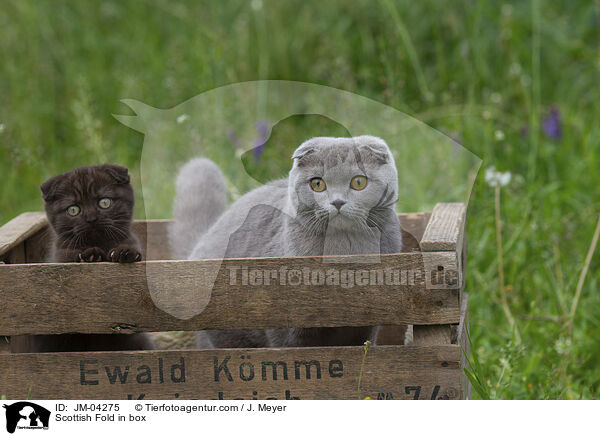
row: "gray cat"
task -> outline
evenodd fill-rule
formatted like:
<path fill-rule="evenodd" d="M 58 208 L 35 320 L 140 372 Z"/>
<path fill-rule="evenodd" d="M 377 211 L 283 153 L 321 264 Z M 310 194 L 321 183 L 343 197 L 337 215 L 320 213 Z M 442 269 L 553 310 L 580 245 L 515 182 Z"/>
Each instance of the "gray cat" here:
<path fill-rule="evenodd" d="M 387 145 L 382 139 L 370 136 L 348 138 L 316 137 L 305 142 L 296 149 L 292 157 L 294 163 L 287 179 L 272 182 L 243 195 L 225 211 L 226 185 L 221 172 L 215 164 L 205 159 L 194 159 L 185 165 L 178 176 L 174 206 L 175 223 L 170 230 L 171 251 L 179 258 L 195 259 L 245 257 L 313 256 L 332 255 L 396 253 L 401 251 L 401 229 L 394 207 L 397 197 L 397 172 L 394 159 Z M 198 333 L 197 343 L 200 348 L 229 347 L 277 347 L 286 346 L 361 345 L 367 340 L 375 341 L 377 327 L 341 327 L 327 328 L 278 329 L 260 331 L 237 330 L 227 331 L 203 331 Z"/>

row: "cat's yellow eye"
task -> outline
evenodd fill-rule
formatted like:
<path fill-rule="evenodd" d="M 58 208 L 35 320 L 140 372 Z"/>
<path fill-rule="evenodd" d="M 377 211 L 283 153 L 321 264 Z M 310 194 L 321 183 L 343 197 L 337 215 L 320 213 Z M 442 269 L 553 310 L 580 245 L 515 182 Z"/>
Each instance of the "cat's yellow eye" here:
<path fill-rule="evenodd" d="M 366 187 L 367 183 L 367 177 L 363 176 L 357 176 L 353 177 L 350 184 L 351 188 L 358 191 L 362 190 Z"/>
<path fill-rule="evenodd" d="M 74 217 L 75 216 L 79 215 L 79 214 L 81 211 L 80 207 L 76 205 L 73 205 L 67 208 L 67 214 Z"/>
<path fill-rule="evenodd" d="M 314 178 L 310 180 L 310 185 L 312 190 L 316 192 L 321 192 L 325 190 L 326 189 L 326 185 L 323 179 L 319 178 Z"/>
<path fill-rule="evenodd" d="M 112 203 L 112 200 L 108 198 L 103 198 L 98 201 L 98 206 L 103 209 L 106 209 L 110 207 Z"/>

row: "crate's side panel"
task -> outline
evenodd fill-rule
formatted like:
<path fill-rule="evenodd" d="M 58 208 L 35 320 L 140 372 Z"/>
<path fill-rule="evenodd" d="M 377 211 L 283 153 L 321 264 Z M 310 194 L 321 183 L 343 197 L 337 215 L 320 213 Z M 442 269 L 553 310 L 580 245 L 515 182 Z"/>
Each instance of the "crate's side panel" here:
<path fill-rule="evenodd" d="M 421 247 L 423 251 L 460 251 L 464 234 L 464 230 L 466 207 L 464 203 L 437 203 L 433 210 L 425 231 L 421 240 Z"/>
<path fill-rule="evenodd" d="M 460 322 L 458 330 L 458 339 L 457 341 L 460 347 L 460 357 L 461 379 L 461 394 L 462 399 L 471 399 L 472 391 L 472 385 L 464 371 L 466 369 L 471 370 L 469 361 L 470 357 L 469 323 L 468 300 L 468 294 L 464 293 L 462 297 Z"/>
<path fill-rule="evenodd" d="M 401 325 L 395 326 L 390 325 L 386 326 L 381 326 L 378 332 L 376 341 L 377 345 L 401 345 L 405 344 L 406 334 L 408 326 L 406 325 Z"/>
<path fill-rule="evenodd" d="M 28 248 L 32 251 L 35 246 L 30 240 L 40 234 L 44 234 L 47 227 L 47 221 L 44 213 L 34 212 L 22 214 L 0 227 L 0 264 L 6 264 L 15 265 L 37 260 L 34 256 L 28 256 Z M 28 338 L 25 336 L 0 336 L 0 354 L 7 353 L 23 352 L 28 350 Z M 0 281 L 0 286 L 4 287 L 7 284 Z M 2 302 L 0 302 L 0 309 L 2 309 Z M 5 290 L 10 292 L 10 288 Z M 16 323 L 13 318 L 12 323 Z"/>
<path fill-rule="evenodd" d="M 4 258 L 6 254 L 22 243 L 28 238 L 46 226 L 47 226 L 47 221 L 45 213 L 41 212 L 28 212 L 22 214 L 0 227 L 0 260 Z"/>
<path fill-rule="evenodd" d="M 367 353 L 360 387 L 359 380 L 364 353 L 363 347 L 340 347 L 273 349 L 249 349 L 124 352 L 18 354 L 0 354 L 0 367 L 12 369 L 0 372 L 0 387 L 9 398 L 24 398 L 31 387 L 31 399 L 172 399 L 268 399 L 365 399 L 457 399 L 460 394 L 460 377 L 458 345 L 420 347 L 410 346 L 371 347 Z"/>
<path fill-rule="evenodd" d="M 448 255 L 456 255 L 456 271 L 443 269 L 438 272 L 439 279 L 429 281 L 432 286 L 439 281 L 456 287 L 460 290 L 459 299 L 464 289 L 465 275 L 466 238 L 464 234 L 464 208 L 462 204 L 457 204 L 438 204 L 431 219 L 438 223 L 429 223 L 424 238 L 429 238 L 425 245 L 428 248 L 443 249 L 448 240 L 455 240 L 460 244 L 454 246 L 457 251 L 448 251 Z M 414 326 L 413 333 L 414 343 L 423 345 L 430 344 L 444 344 L 457 343 L 457 338 L 460 326 L 457 324 L 445 325 L 426 325 Z M 425 270 L 433 270 L 439 263 L 435 259 L 439 252 L 424 252 Z"/>
<path fill-rule="evenodd" d="M 413 326 L 413 343 L 416 345 L 451 344 L 452 342 L 452 325 L 432 325 L 430 326 Z"/>
<path fill-rule="evenodd" d="M 402 249 L 404 252 L 415 251 L 420 251 L 420 241 L 424 233 L 431 214 L 430 212 L 420 212 L 418 213 L 404 213 L 398 214 L 402 232 L 403 245 Z M 380 327 L 377 338 L 377 345 L 400 345 L 405 344 L 407 331 L 409 327 L 408 325 L 385 325 Z"/>

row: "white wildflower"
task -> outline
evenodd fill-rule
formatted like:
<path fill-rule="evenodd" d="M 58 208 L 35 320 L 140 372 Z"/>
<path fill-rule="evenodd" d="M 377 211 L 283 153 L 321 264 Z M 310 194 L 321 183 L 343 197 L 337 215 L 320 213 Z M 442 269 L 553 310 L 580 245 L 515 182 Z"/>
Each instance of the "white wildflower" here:
<path fill-rule="evenodd" d="M 183 115 L 178 116 L 176 120 L 178 124 L 182 124 L 183 123 L 189 119 L 189 115 L 185 114 L 181 114 Z"/>
<path fill-rule="evenodd" d="M 262 0 L 252 0 L 250 5 L 253 10 L 258 11 L 262 9 L 263 4 Z"/>
<path fill-rule="evenodd" d="M 2 123 L 0 123 L 0 134 L 4 132 L 5 128 L 5 125 Z"/>
<path fill-rule="evenodd" d="M 505 136 L 504 132 L 503 131 L 498 129 L 494 132 L 494 136 L 497 141 L 501 141 L 504 140 Z"/>
<path fill-rule="evenodd" d="M 515 62 L 516 63 L 512 63 L 509 68 L 509 75 L 513 77 L 516 77 L 520 75 L 521 71 L 521 66 L 520 64 Z"/>
<path fill-rule="evenodd" d="M 499 186 L 502 187 L 508 185 L 510 182 L 512 175 L 510 172 L 504 172 L 504 173 L 497 171 L 494 166 L 487 168 L 485 175 L 485 180 L 487 184 L 493 187 Z"/>
<path fill-rule="evenodd" d="M 490 100 L 495 104 L 500 104 L 502 101 L 502 97 L 500 93 L 494 92 L 490 95 Z"/>
<path fill-rule="evenodd" d="M 554 347 L 555 351 L 560 355 L 566 354 L 569 350 L 571 346 L 571 342 L 570 338 L 565 338 L 561 337 L 555 342 Z"/>

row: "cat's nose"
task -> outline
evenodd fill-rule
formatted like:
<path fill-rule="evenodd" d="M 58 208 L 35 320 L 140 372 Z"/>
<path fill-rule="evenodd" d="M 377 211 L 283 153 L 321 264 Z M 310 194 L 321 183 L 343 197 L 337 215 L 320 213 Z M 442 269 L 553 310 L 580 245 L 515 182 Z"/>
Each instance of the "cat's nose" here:
<path fill-rule="evenodd" d="M 86 219 L 87 222 L 89 223 L 93 223 L 97 221 L 98 217 L 96 216 L 88 216 Z"/>
<path fill-rule="evenodd" d="M 345 203 L 346 205 L 346 202 L 340 199 L 338 199 L 336 200 L 331 202 L 330 204 L 336 207 L 336 208 L 339 212 L 341 208 Z"/>

